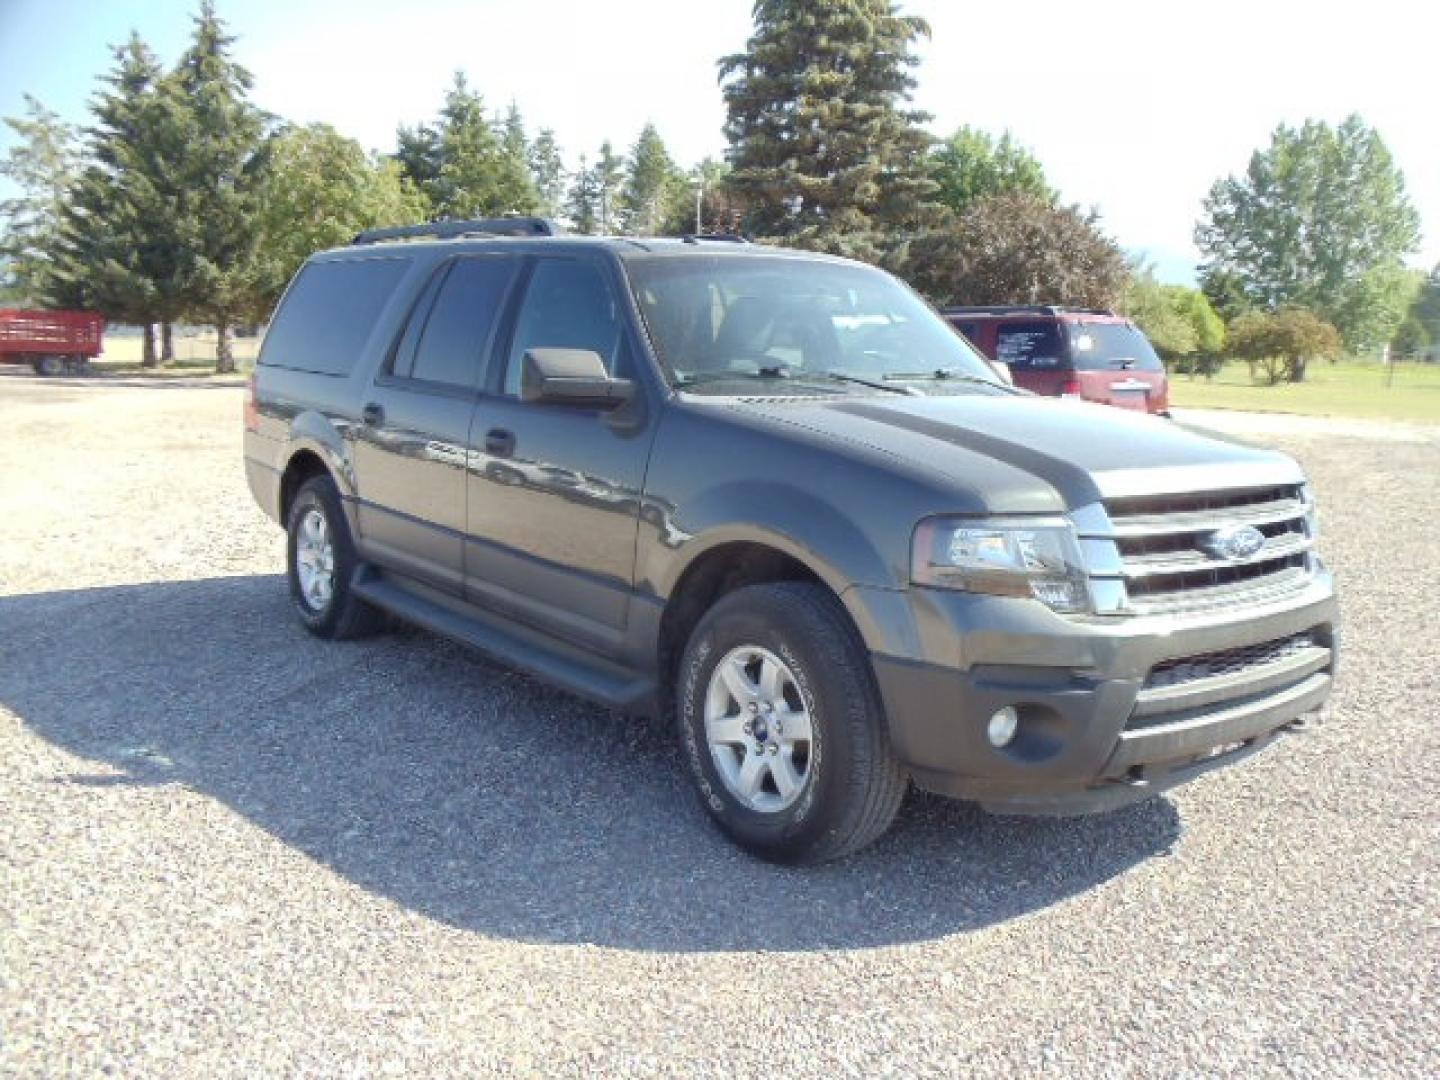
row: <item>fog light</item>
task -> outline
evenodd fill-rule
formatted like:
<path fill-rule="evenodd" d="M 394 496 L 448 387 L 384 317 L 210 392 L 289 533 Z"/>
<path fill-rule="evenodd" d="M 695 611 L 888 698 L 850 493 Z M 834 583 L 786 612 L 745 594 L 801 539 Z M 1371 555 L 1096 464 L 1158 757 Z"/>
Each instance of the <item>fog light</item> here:
<path fill-rule="evenodd" d="M 988 738 L 992 745 L 998 748 L 1006 746 L 1014 739 L 1018 726 L 1018 715 L 1014 707 L 1006 706 L 994 713 L 988 722 L 987 731 Z"/>

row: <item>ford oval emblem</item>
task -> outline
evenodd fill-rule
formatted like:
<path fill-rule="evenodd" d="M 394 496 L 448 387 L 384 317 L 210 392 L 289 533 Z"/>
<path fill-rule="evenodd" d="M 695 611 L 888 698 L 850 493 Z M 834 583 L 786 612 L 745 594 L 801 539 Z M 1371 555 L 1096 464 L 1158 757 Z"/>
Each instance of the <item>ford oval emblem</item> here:
<path fill-rule="evenodd" d="M 1266 537 L 1256 528 L 1249 525 L 1233 525 L 1215 531 L 1201 541 L 1201 547 L 1210 554 L 1218 558 L 1229 560 L 1242 560 L 1254 555 L 1265 545 Z"/>

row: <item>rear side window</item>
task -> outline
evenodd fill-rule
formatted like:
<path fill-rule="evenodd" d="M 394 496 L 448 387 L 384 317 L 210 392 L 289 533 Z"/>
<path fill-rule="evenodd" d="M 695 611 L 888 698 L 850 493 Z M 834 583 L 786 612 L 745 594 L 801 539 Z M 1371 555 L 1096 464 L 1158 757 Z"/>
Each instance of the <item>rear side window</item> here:
<path fill-rule="evenodd" d="M 259 363 L 328 375 L 347 375 L 355 365 L 383 309 L 412 263 L 408 258 L 373 258 L 308 263 L 293 282 L 266 334 Z"/>
<path fill-rule="evenodd" d="M 1056 369 L 1065 366 L 1066 358 L 1065 339 L 1058 322 L 1043 322 L 1005 323 L 997 329 L 996 359 L 1015 368 L 1026 369 Z"/>
<path fill-rule="evenodd" d="M 502 257 L 474 256 L 459 259 L 449 267 L 425 318 L 426 303 L 419 304 L 411 320 L 426 319 L 418 334 L 407 330 L 395 362 L 394 375 L 465 388 L 477 388 L 481 385 L 484 362 L 493 329 L 516 270 L 517 261 Z"/>

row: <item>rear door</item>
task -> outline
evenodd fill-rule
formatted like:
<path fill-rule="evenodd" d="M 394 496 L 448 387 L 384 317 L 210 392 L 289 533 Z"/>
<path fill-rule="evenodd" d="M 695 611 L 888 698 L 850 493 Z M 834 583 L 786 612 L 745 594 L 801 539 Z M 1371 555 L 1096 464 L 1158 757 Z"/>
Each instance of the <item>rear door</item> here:
<path fill-rule="evenodd" d="M 484 254 L 458 257 L 439 267 L 414 306 L 405 327 L 365 399 L 361 423 L 352 429 L 360 544 L 365 558 L 457 594 L 463 593 L 463 573 L 468 435 L 492 339 L 520 262 L 515 258 Z"/>

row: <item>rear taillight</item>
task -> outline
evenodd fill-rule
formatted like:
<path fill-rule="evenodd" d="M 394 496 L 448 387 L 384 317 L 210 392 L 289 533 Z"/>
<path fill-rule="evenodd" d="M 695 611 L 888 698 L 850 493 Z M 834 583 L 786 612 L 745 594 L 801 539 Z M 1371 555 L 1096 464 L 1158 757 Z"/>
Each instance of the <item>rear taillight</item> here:
<path fill-rule="evenodd" d="M 1063 383 L 1061 389 L 1061 397 L 1077 398 L 1081 397 L 1081 386 L 1078 378 L 1070 376 Z"/>
<path fill-rule="evenodd" d="M 252 432 L 257 432 L 259 427 L 259 415 L 256 394 L 256 376 L 253 372 L 247 380 L 246 393 L 243 410 L 245 430 Z"/>

